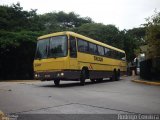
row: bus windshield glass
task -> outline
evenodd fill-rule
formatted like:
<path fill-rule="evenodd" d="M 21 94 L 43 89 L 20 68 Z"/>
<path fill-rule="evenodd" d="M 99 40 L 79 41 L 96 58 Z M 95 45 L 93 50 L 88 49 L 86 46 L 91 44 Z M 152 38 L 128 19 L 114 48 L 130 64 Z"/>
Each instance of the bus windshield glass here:
<path fill-rule="evenodd" d="M 36 52 L 35 59 L 41 59 L 50 58 L 65 57 L 67 54 L 67 37 L 65 36 L 57 36 L 53 37 L 45 39 L 39 40 L 37 43 L 37 48 Z"/>

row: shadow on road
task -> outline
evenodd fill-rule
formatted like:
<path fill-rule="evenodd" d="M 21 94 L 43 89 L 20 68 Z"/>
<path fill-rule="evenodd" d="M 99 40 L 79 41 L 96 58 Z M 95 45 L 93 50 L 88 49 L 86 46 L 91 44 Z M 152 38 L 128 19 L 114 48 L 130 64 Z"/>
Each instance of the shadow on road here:
<path fill-rule="evenodd" d="M 77 82 L 71 83 L 72 82 L 66 83 L 61 82 L 59 86 L 55 86 L 54 83 L 53 81 L 53 84 L 42 85 L 41 87 L 53 87 L 60 88 L 71 87 L 82 86 L 83 87 L 78 80 Z M 112 80 L 106 79 L 100 82 L 91 82 L 87 80 L 88 81 L 86 81 L 84 86 L 88 85 L 92 85 L 97 84 L 111 82 L 117 82 Z"/>

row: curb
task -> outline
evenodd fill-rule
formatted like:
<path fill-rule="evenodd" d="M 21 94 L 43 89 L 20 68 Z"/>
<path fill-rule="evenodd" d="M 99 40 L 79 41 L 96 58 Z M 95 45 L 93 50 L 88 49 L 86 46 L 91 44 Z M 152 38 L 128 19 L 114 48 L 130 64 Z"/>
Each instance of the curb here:
<path fill-rule="evenodd" d="M 141 83 L 145 84 L 150 85 L 160 86 L 160 82 L 153 82 L 141 80 L 131 80 L 132 82 Z"/>

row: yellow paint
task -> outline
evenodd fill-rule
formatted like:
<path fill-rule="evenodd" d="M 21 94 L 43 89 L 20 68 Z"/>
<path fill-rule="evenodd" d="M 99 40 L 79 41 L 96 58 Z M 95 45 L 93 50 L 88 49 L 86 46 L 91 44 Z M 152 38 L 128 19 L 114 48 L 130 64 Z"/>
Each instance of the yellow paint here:
<path fill-rule="evenodd" d="M 134 82 L 141 83 L 149 85 L 153 85 L 160 86 L 160 82 L 153 82 L 142 80 L 131 80 Z"/>

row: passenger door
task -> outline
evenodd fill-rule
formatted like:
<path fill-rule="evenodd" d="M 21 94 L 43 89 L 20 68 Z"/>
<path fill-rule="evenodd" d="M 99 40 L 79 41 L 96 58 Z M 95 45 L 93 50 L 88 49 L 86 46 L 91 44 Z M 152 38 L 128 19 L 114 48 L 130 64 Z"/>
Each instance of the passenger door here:
<path fill-rule="evenodd" d="M 70 49 L 69 47 L 70 53 L 70 69 L 76 69 L 77 70 L 78 69 L 78 65 L 76 64 L 78 64 L 77 59 L 77 49 L 76 38 L 72 36 L 70 36 L 69 39 L 70 43 L 69 41 L 70 45 Z"/>

